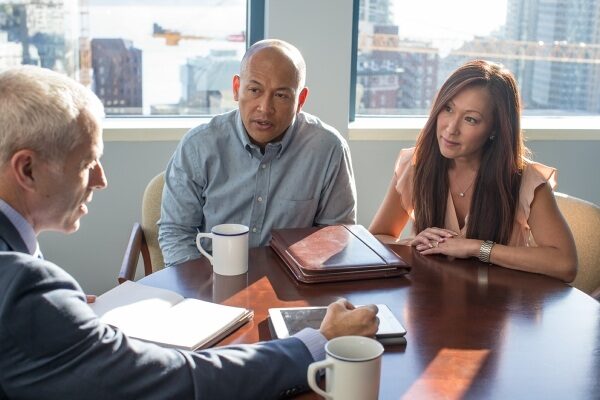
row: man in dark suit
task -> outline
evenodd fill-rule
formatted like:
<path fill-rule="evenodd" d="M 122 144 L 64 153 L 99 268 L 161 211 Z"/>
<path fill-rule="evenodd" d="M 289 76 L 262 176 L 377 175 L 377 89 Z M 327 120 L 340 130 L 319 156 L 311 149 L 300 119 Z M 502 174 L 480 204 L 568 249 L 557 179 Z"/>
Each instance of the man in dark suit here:
<path fill-rule="evenodd" d="M 373 335 L 377 329 L 376 306 L 354 309 L 349 303 L 341 301 L 331 304 L 320 330 L 305 330 L 295 337 L 250 345 L 225 347 L 194 353 L 165 348 L 131 339 L 99 321 L 89 307 L 77 282 L 60 267 L 42 259 L 36 236 L 47 229 L 69 233 L 76 231 L 95 190 L 104 188 L 107 183 L 100 160 L 103 150 L 101 126 L 102 105 L 93 93 L 63 75 L 35 67 L 20 67 L 0 73 L 0 398 L 71 399 L 78 398 L 143 399 L 162 398 L 176 399 L 195 398 L 210 399 L 273 398 L 289 395 L 305 388 L 307 365 L 323 356 L 323 346 L 327 339 L 347 334 Z"/>

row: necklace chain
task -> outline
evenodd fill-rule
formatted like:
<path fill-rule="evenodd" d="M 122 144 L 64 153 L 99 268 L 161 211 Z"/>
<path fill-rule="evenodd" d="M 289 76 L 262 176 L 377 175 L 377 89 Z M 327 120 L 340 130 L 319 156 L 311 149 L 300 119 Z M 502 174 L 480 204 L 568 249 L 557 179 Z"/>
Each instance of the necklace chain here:
<path fill-rule="evenodd" d="M 469 185 L 465 190 L 462 191 L 461 192 L 459 187 L 459 191 L 458 195 L 461 197 L 465 197 L 466 192 L 471 188 L 474 183 L 476 176 L 475 176 Z"/>

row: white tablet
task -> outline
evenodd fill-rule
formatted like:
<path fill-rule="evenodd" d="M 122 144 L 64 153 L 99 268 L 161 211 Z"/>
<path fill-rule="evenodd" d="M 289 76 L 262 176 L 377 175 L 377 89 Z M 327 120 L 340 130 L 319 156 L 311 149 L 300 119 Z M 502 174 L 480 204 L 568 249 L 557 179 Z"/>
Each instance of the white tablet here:
<path fill-rule="evenodd" d="M 293 307 L 289 308 L 269 308 L 270 326 L 274 337 L 279 338 L 285 338 L 295 334 L 304 328 L 309 327 L 318 329 L 326 313 L 327 307 Z M 402 325 L 387 306 L 384 304 L 377 304 L 378 310 L 377 316 L 381 322 L 375 338 L 383 344 L 402 344 L 406 343 L 405 335 L 406 331 Z"/>

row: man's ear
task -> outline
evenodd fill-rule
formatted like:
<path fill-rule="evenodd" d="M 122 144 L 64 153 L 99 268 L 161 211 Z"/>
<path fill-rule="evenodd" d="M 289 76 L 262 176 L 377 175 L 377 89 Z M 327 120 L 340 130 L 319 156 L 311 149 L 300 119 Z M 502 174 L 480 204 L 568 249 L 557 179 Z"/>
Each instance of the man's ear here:
<path fill-rule="evenodd" d="M 239 97 L 240 80 L 240 76 L 236 74 L 237 75 L 234 75 L 232 84 L 234 99 L 236 101 L 238 101 Z"/>
<path fill-rule="evenodd" d="M 301 110 L 308 96 L 309 91 L 307 87 L 304 87 L 301 91 L 299 96 L 299 100 L 297 109 L 297 113 L 299 113 Z"/>
<path fill-rule="evenodd" d="M 10 160 L 11 168 L 16 182 L 24 189 L 30 191 L 34 191 L 36 183 L 34 176 L 34 169 L 39 162 L 39 158 L 34 151 L 27 149 L 23 149 L 14 153 Z"/>

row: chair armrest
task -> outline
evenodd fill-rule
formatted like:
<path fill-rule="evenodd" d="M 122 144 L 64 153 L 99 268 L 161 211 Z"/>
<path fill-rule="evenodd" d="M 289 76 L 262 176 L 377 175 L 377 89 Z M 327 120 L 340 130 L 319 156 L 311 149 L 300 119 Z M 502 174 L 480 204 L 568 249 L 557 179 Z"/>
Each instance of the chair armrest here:
<path fill-rule="evenodd" d="M 132 230 L 122 263 L 118 278 L 119 285 L 120 284 L 128 280 L 134 280 L 140 253 L 142 250 L 144 239 L 144 234 L 140 224 L 139 223 L 135 223 Z"/>
<path fill-rule="evenodd" d="M 594 290 L 590 295 L 597 300 L 600 301 L 600 286 Z"/>

